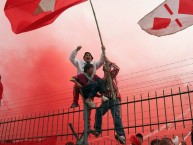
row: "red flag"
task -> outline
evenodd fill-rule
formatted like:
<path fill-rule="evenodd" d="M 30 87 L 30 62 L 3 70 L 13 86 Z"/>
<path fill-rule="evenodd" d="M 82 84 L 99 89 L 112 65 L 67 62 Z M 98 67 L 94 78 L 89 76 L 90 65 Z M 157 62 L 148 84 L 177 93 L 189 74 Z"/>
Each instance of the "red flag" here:
<path fill-rule="evenodd" d="M 11 24 L 13 32 L 17 34 L 20 33 L 30 31 L 47 25 L 52 23 L 62 12 L 70 7 L 71 7 L 87 0 L 7 0 L 7 1 L 4 8 L 5 14 L 9 20 Z"/>
<path fill-rule="evenodd" d="M 172 34 L 182 30 L 192 25 L 193 25 L 193 0 L 167 0 L 164 2 L 151 12 L 142 18 L 138 23 L 144 31 L 145 30 L 147 33 L 158 36 L 162 36 Z"/>

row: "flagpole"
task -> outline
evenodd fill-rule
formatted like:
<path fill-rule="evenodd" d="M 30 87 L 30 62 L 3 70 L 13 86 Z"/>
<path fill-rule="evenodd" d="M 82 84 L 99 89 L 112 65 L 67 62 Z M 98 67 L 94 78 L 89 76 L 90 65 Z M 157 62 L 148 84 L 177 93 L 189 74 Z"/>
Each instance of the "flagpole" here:
<path fill-rule="evenodd" d="M 104 46 L 101 34 L 98 22 L 96 16 L 94 8 L 92 2 L 92 0 L 89 0 L 92 10 L 95 20 L 98 32 L 101 44 L 102 48 L 104 47 Z M 110 88 L 113 99 L 115 99 L 115 92 L 114 91 L 112 79 L 110 75 L 109 68 L 109 64 L 107 61 L 106 64 L 105 64 L 108 71 L 107 72 L 108 79 L 110 84 Z M 106 58 L 106 54 L 104 49 L 102 49 L 103 54 Z"/>
<path fill-rule="evenodd" d="M 102 38 L 101 34 L 98 23 L 95 12 L 93 5 L 91 0 L 89 0 L 92 10 L 95 20 L 98 32 L 101 44 L 102 47 L 103 45 L 104 47 Z M 105 53 L 105 51 L 103 50 L 104 55 Z"/>

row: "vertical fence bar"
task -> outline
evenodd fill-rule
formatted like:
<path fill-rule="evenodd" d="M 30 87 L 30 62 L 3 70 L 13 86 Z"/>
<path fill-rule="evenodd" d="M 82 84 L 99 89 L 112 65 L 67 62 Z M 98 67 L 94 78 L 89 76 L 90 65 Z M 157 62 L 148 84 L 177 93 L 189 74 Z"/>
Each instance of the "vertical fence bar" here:
<path fill-rule="evenodd" d="M 30 137 L 31 129 L 31 125 L 32 115 L 32 113 L 29 119 L 30 123 L 29 124 L 28 137 L 29 139 Z"/>
<path fill-rule="evenodd" d="M 24 115 L 23 114 L 21 121 L 21 122 L 20 135 L 20 139 L 21 139 L 23 128 L 22 130 L 23 126 Z"/>
<path fill-rule="evenodd" d="M 33 126 L 32 137 L 32 141 L 34 137 L 35 128 L 36 120 L 36 113 L 35 113 Z"/>
<path fill-rule="evenodd" d="M 135 123 L 134 121 L 135 125 L 135 134 L 136 132 L 136 123 L 137 125 L 136 120 L 136 107 L 135 96 L 133 97 L 134 101 L 134 119 Z"/>
<path fill-rule="evenodd" d="M 182 99 L 181 90 L 179 86 L 180 99 L 181 108 L 182 112 L 183 125 L 184 129 L 185 128 L 185 124 L 184 117 L 183 104 Z"/>
<path fill-rule="evenodd" d="M 152 125 L 151 118 L 151 111 L 150 100 L 150 96 L 148 92 L 148 102 L 149 114 L 150 127 L 150 132 L 152 132 L 152 128 L 151 123 Z"/>
<path fill-rule="evenodd" d="M 18 128 L 19 128 L 20 116 L 19 117 L 17 121 L 18 122 L 17 125 L 16 134 L 16 138 L 17 140 Z"/>
<path fill-rule="evenodd" d="M 182 140 L 185 141 L 184 138 L 184 134 L 182 132 Z"/>
<path fill-rule="evenodd" d="M 6 123 L 5 132 L 4 135 L 5 133 L 4 140 L 6 140 L 7 128 L 9 120 L 9 117 L 7 120 L 7 124 L 6 122 L 5 125 Z"/>
<path fill-rule="evenodd" d="M 3 124 L 3 126 L 1 134 L 1 142 L 3 139 L 3 134 L 4 130 L 5 118 L 4 119 L 4 120 L 2 124 Z"/>
<path fill-rule="evenodd" d="M 45 112 L 44 112 L 42 120 L 42 132 L 41 136 L 43 137 L 44 135 L 44 122 L 45 116 Z M 42 138 L 41 137 L 41 139 L 42 139 Z"/>
<path fill-rule="evenodd" d="M 1 128 L 3 124 L 2 119 L 0 119 L 0 130 L 1 132 Z M 1 143 L 1 138 L 2 134 L 0 137 L 0 141 Z M 1 107 L 1 103 L 0 105 Z M 0 99 L 0 101 L 1 101 L 1 100 Z"/>
<path fill-rule="evenodd" d="M 68 130 L 69 118 L 69 107 L 68 109 L 67 121 L 66 128 L 67 128 L 67 132 L 66 139 L 68 139 Z"/>
<path fill-rule="evenodd" d="M 10 123 L 10 127 L 8 133 L 8 140 L 10 140 L 10 134 L 12 126 L 12 118 L 11 116 Z"/>
<path fill-rule="evenodd" d="M 164 104 L 165 119 L 166 129 L 168 129 L 167 116 L 167 112 L 166 109 L 167 111 L 166 106 L 166 102 L 165 93 L 163 89 Z"/>
<path fill-rule="evenodd" d="M 128 101 L 128 96 L 127 98 L 127 120 L 128 132 L 129 135 L 129 107 L 128 104 L 129 106 Z"/>
<path fill-rule="evenodd" d="M 158 103 L 157 92 L 155 90 L 156 103 L 156 108 L 157 116 L 157 120 L 158 130 L 160 130 L 159 116 L 159 108 Z"/>
<path fill-rule="evenodd" d="M 79 107 L 78 118 L 78 122 L 80 122 L 80 105 Z M 78 123 L 78 136 L 80 132 L 80 123 Z"/>
<path fill-rule="evenodd" d="M 62 115 L 62 133 L 61 140 L 62 142 L 64 131 L 64 110 L 63 108 Z"/>
<path fill-rule="evenodd" d="M 52 137 L 53 133 L 54 123 L 54 116 L 55 118 L 54 114 L 55 116 L 54 111 L 53 109 L 52 121 L 52 122 L 51 135 Z"/>
<path fill-rule="evenodd" d="M 50 111 L 49 110 L 48 115 L 47 127 L 46 132 L 46 137 L 48 137 L 48 133 L 49 125 Z"/>
<path fill-rule="evenodd" d="M 24 140 L 26 136 L 26 130 L 27 126 L 28 114 L 25 119 L 25 123 L 24 132 Z"/>
<path fill-rule="evenodd" d="M 173 118 L 174 122 L 174 126 L 176 130 L 176 121 L 175 110 L 174 101 L 173 90 L 171 88 L 172 101 L 173 110 L 173 114 L 174 120 Z"/>
<path fill-rule="evenodd" d="M 74 127 L 74 121 L 75 123 L 74 118 L 75 114 L 74 116 L 75 107 L 74 109 L 73 107 L 72 119 L 72 123 Z M 74 135 L 72 135 L 72 140 L 74 137 Z"/>
<path fill-rule="evenodd" d="M 89 109 L 87 104 L 85 102 L 84 105 L 84 135 L 83 133 L 84 140 L 84 144 L 87 145 L 88 143 L 88 115 Z"/>
<path fill-rule="evenodd" d="M 192 111 L 192 105 L 191 107 L 192 103 L 191 105 L 190 92 L 188 84 L 187 87 L 188 93 L 188 97 L 190 110 L 191 115 L 190 113 L 191 117 L 192 118 L 193 118 Z M 192 119 L 192 123 L 193 125 L 193 121 Z"/>
<path fill-rule="evenodd" d="M 141 97 L 141 109 L 142 121 L 142 129 L 144 133 L 144 116 L 143 114 L 144 110 L 143 112 L 143 107 L 142 94 Z"/>
<path fill-rule="evenodd" d="M 16 117 L 15 118 L 13 127 L 12 140 L 14 139 L 14 131 L 15 129 Z"/>
<path fill-rule="evenodd" d="M 58 108 L 58 112 L 56 125 L 56 135 L 58 135 L 58 127 L 59 115 L 60 112 Z"/>
<path fill-rule="evenodd" d="M 37 139 L 39 135 L 39 129 L 40 127 L 39 126 L 41 117 L 41 113 L 39 113 L 38 120 L 37 133 Z"/>

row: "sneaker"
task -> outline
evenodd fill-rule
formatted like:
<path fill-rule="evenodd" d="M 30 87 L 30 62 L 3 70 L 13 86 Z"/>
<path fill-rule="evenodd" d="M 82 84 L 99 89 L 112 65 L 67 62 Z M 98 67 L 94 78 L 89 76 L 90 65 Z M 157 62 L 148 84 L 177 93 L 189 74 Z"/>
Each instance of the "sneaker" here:
<path fill-rule="evenodd" d="M 87 99 L 86 99 L 85 103 L 88 104 L 89 107 L 92 108 L 96 108 L 96 106 L 90 98 L 89 98 Z"/>
<path fill-rule="evenodd" d="M 121 143 L 119 144 L 125 144 L 126 143 L 126 139 L 125 136 L 123 136 L 115 135 L 115 139 Z"/>
<path fill-rule="evenodd" d="M 73 103 L 72 104 L 70 108 L 74 108 L 79 107 L 79 104 Z"/>
<path fill-rule="evenodd" d="M 90 133 L 94 135 L 96 137 L 97 137 L 101 134 L 95 130 L 91 130 L 90 128 Z"/>
<path fill-rule="evenodd" d="M 101 100 L 103 101 L 101 102 L 105 102 L 109 100 L 107 97 L 103 96 L 102 96 Z"/>

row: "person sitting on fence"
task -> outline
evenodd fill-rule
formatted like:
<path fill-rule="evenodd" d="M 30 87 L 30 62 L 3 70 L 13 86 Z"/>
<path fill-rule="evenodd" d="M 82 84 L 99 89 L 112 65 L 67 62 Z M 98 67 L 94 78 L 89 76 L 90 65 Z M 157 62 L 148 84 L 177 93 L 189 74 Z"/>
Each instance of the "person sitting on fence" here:
<path fill-rule="evenodd" d="M 108 100 L 108 98 L 104 96 L 105 89 L 105 85 L 103 80 L 98 76 L 95 74 L 93 74 L 94 68 L 95 67 L 91 64 L 86 64 L 84 68 L 84 73 L 82 73 L 74 77 L 72 77 L 71 81 L 75 83 L 77 87 L 81 89 L 82 95 L 86 103 L 92 108 L 96 108 L 96 107 L 92 100 L 97 94 L 98 91 L 101 95 L 101 99 L 103 103 L 104 102 Z"/>
<path fill-rule="evenodd" d="M 120 108 L 119 104 L 121 100 L 117 85 L 116 77 L 119 71 L 119 67 L 113 63 L 111 62 L 106 58 L 105 58 L 107 62 L 108 63 L 110 64 L 108 70 L 107 68 L 104 64 L 103 68 L 104 74 L 104 78 L 105 84 L 107 88 L 106 91 L 104 95 L 108 97 L 109 101 L 103 102 L 102 103 L 99 108 L 96 109 L 94 130 L 90 130 L 91 135 L 92 134 L 96 136 L 94 137 L 98 137 L 101 133 L 102 117 L 102 115 L 103 117 L 110 108 L 111 112 L 114 122 L 116 134 L 115 137 L 121 144 L 125 144 L 126 142 L 125 133 L 123 128 L 122 121 L 120 114 Z M 113 94 L 111 93 L 109 79 L 108 81 L 107 74 L 108 76 L 107 71 L 109 71 L 110 75 L 110 76 L 112 79 L 113 85 L 113 89 L 115 93 L 115 98 L 113 98 Z"/>
<path fill-rule="evenodd" d="M 97 69 L 99 69 L 104 63 L 104 56 L 102 52 L 100 59 L 97 61 L 93 61 L 93 57 L 91 53 L 89 52 L 85 52 L 84 57 L 83 55 L 83 60 L 79 59 L 76 58 L 77 55 L 79 50 L 83 47 L 81 46 L 79 46 L 71 53 L 70 58 L 69 58 L 72 63 L 77 69 L 77 74 L 83 73 L 84 71 L 84 67 L 86 63 L 90 63 L 93 64 L 94 68 L 94 69 L 93 73 L 95 74 Z M 78 102 L 79 98 L 79 92 L 80 94 L 79 88 L 75 85 L 74 84 L 73 93 L 73 102 L 71 106 L 71 108 L 74 108 L 79 106 Z M 105 48 L 106 47 L 102 46 L 102 49 L 105 50 Z"/>

